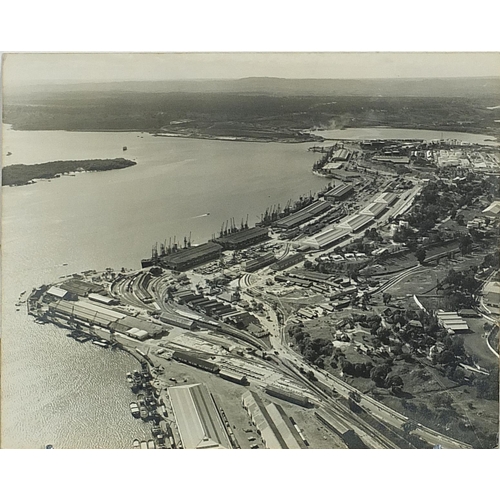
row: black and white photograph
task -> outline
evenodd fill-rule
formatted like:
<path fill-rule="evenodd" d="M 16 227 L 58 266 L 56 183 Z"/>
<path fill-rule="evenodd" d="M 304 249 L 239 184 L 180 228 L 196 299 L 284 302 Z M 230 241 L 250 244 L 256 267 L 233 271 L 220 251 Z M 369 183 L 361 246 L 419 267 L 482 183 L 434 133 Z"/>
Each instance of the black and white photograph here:
<path fill-rule="evenodd" d="M 7 53 L 3 55 L 2 112 L 2 338 L 1 447 L 12 449 L 498 449 L 499 428 L 498 329 L 500 286 L 499 263 L 500 70 L 499 53 Z"/>

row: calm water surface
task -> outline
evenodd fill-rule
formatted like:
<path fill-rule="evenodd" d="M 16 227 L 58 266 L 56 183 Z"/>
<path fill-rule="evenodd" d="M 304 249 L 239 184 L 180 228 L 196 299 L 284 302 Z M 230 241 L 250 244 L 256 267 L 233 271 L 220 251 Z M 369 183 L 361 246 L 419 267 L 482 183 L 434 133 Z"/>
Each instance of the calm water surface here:
<path fill-rule="evenodd" d="M 2 448 L 38 448 L 50 443 L 59 448 L 129 448 L 133 439 L 148 437 L 149 427 L 130 416 L 128 404 L 133 398 L 125 381 L 125 373 L 137 368 L 137 362 L 123 352 L 104 350 L 91 344 L 80 344 L 66 337 L 66 331 L 51 325 L 36 325 L 23 309 L 16 311 L 15 303 L 21 292 L 71 273 L 91 269 L 139 267 L 141 258 L 149 256 L 152 244 L 173 237 L 192 236 L 193 243 L 201 243 L 219 230 L 222 223 L 233 216 L 239 222 L 249 214 L 249 223 L 255 222 L 266 207 L 323 188 L 324 181 L 311 174 L 310 168 L 317 156 L 307 152 L 308 144 L 279 144 L 243 143 L 155 137 L 128 133 L 19 132 L 4 127 L 3 164 L 34 163 L 57 160 L 124 157 L 138 161 L 135 167 L 99 173 L 84 173 L 20 187 L 2 187 L 3 272 L 2 317 Z M 208 212 L 209 217 L 197 217 Z"/>
<path fill-rule="evenodd" d="M 441 131 L 414 129 L 401 129 L 385 127 L 374 127 L 372 128 L 348 128 L 343 130 L 337 129 L 330 129 L 317 131 L 317 133 L 327 139 L 362 140 L 387 139 L 398 139 L 402 140 L 409 139 L 431 140 L 448 139 L 454 139 L 465 142 L 496 146 L 500 145 L 493 136 L 447 131 Z"/>

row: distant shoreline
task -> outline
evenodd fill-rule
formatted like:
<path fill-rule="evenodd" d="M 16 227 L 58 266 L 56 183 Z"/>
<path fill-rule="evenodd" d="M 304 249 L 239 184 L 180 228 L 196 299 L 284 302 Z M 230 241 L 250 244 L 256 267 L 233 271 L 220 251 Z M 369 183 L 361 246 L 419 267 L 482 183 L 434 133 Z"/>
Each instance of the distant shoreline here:
<path fill-rule="evenodd" d="M 214 140 L 232 142 L 280 143 L 298 144 L 312 142 L 321 142 L 335 140 L 354 141 L 360 139 L 331 139 L 320 134 L 324 131 L 330 131 L 334 130 L 345 131 L 351 129 L 369 128 L 372 129 L 396 129 L 430 131 L 470 134 L 475 135 L 481 135 L 489 138 L 484 140 L 491 142 L 500 142 L 500 134 L 496 131 L 491 130 L 459 129 L 455 127 L 442 127 L 430 128 L 413 124 L 406 127 L 402 124 L 392 125 L 380 125 L 358 124 L 352 127 L 348 126 L 343 126 L 336 129 L 326 128 L 318 128 L 304 129 L 294 137 L 260 137 L 221 135 L 212 135 L 194 131 L 178 132 L 170 132 L 158 130 L 118 129 L 35 129 L 17 128 L 11 124 L 4 123 L 5 126 L 10 126 L 11 130 L 23 132 L 53 132 L 58 131 L 84 133 L 126 133 L 147 134 L 154 137 L 175 138 Z"/>
<path fill-rule="evenodd" d="M 73 174 L 76 172 L 94 172 L 112 170 L 126 168 L 137 164 L 134 161 L 121 158 L 113 159 L 70 160 L 64 161 L 54 161 L 37 164 L 17 164 L 6 166 L 2 168 L 2 186 L 20 186 L 34 183 L 39 179 L 48 180 L 60 177 L 67 174 Z"/>

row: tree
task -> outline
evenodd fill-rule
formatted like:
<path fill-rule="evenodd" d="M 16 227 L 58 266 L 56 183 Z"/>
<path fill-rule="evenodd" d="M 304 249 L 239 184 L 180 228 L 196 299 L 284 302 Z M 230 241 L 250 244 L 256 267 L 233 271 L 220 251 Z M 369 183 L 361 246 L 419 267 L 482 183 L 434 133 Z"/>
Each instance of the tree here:
<path fill-rule="evenodd" d="M 437 356 L 437 360 L 440 364 L 445 365 L 453 363 L 455 360 L 455 356 L 451 350 L 444 350 Z"/>
<path fill-rule="evenodd" d="M 462 255 L 466 255 L 472 251 L 472 244 L 473 242 L 471 236 L 468 234 L 462 236 L 459 241 L 459 248 L 462 254 Z"/>
<path fill-rule="evenodd" d="M 383 301 L 384 305 L 388 305 L 390 302 L 392 298 L 392 295 L 390 293 L 386 292 L 384 292 L 383 295 Z"/>
<path fill-rule="evenodd" d="M 390 370 L 390 367 L 386 365 L 378 365 L 372 369 L 370 376 L 377 386 L 382 387 L 384 386 L 385 380 Z"/>
<path fill-rule="evenodd" d="M 420 247 L 415 251 L 415 256 L 420 264 L 423 264 L 426 258 L 427 253 L 425 249 L 426 248 Z"/>
<path fill-rule="evenodd" d="M 386 381 L 386 386 L 391 389 L 393 393 L 397 394 L 401 392 L 403 388 L 403 382 L 402 378 L 398 375 L 393 375 L 388 377 Z"/>

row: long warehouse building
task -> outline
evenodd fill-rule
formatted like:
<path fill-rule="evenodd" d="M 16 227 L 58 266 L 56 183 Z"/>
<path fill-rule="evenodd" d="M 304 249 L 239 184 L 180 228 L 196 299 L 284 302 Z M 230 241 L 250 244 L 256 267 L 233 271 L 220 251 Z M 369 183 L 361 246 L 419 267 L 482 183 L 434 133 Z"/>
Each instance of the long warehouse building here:
<path fill-rule="evenodd" d="M 185 270 L 218 258 L 221 254 L 222 248 L 219 244 L 212 242 L 208 242 L 198 246 L 194 246 L 160 257 L 160 264 L 164 267 L 174 270 L 181 271 Z"/>
<path fill-rule="evenodd" d="M 283 409 L 273 403 L 264 404 L 258 395 L 250 391 L 246 391 L 242 397 L 242 403 L 258 430 L 267 449 L 299 449 L 305 447 L 293 426 L 286 415 Z"/>
<path fill-rule="evenodd" d="M 299 226 L 325 212 L 331 208 L 331 204 L 323 200 L 319 200 L 300 210 L 281 219 L 275 223 L 276 226 L 283 229 L 291 229 Z"/>
<path fill-rule="evenodd" d="M 324 248 L 341 242 L 348 238 L 350 232 L 348 229 L 335 227 L 326 229 L 319 233 L 304 240 L 304 244 L 316 249 Z"/>
<path fill-rule="evenodd" d="M 204 384 L 194 384 L 182 386 L 169 387 L 168 392 L 178 430 L 181 438 L 182 444 L 185 449 L 230 449 L 231 445 L 225 429 L 212 397 Z"/>
<path fill-rule="evenodd" d="M 226 235 L 216 239 L 215 242 L 221 245 L 225 249 L 232 250 L 244 248 L 269 239 L 268 228 L 264 227 L 253 227 L 255 228 L 245 229 L 232 233 Z"/>

